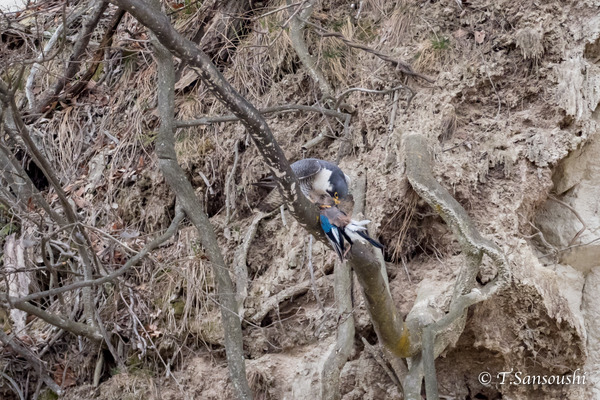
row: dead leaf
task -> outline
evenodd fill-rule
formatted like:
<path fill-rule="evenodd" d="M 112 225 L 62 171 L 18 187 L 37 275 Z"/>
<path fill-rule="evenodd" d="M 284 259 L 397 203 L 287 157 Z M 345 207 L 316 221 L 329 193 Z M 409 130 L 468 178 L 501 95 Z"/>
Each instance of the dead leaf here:
<path fill-rule="evenodd" d="M 137 164 L 136 171 L 137 172 L 139 173 L 144 167 L 145 164 L 143 156 L 140 156 Z"/>
<path fill-rule="evenodd" d="M 76 379 L 75 375 L 73 371 L 70 367 L 67 368 L 66 373 L 64 367 L 60 364 L 56 364 L 54 369 L 53 378 L 56 383 L 63 388 L 71 387 L 76 385 Z"/>
<path fill-rule="evenodd" d="M 457 29 L 453 34 L 453 36 L 457 39 L 461 39 L 467 36 L 469 32 L 463 29 Z"/>
<path fill-rule="evenodd" d="M 484 42 L 485 38 L 486 35 L 484 31 L 475 31 L 474 34 L 475 40 L 477 44 L 481 44 Z"/>

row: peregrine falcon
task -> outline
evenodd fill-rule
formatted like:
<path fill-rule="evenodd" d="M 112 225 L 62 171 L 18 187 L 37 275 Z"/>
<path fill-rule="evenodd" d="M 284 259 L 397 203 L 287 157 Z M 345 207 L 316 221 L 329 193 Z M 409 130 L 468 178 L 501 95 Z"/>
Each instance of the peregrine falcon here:
<path fill-rule="evenodd" d="M 350 178 L 336 165 L 328 161 L 312 158 L 307 158 L 295 162 L 290 166 L 298 178 L 302 193 L 312 201 L 314 195 L 326 194 L 337 201 L 346 197 L 349 192 Z M 260 210 L 266 212 L 270 211 L 282 204 L 282 199 L 278 190 L 273 190 L 259 205 Z M 273 177 L 270 176 L 254 184 L 258 186 L 269 188 L 276 188 L 276 183 Z"/>

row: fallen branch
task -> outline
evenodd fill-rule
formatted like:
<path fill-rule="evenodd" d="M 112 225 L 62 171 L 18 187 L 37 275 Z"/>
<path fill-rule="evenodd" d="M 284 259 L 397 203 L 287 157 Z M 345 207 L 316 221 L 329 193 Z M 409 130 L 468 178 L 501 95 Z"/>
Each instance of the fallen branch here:
<path fill-rule="evenodd" d="M 251 322 L 258 324 L 265 318 L 267 314 L 277 308 L 279 304 L 289 299 L 303 295 L 311 289 L 311 284 L 310 280 L 306 280 L 296 285 L 285 289 L 284 289 L 268 298 L 260 303 L 260 309 L 256 311 L 253 315 L 248 318 Z M 325 275 L 315 280 L 315 284 L 322 284 L 327 278 Z"/>
<path fill-rule="evenodd" d="M 8 305 L 8 308 L 13 307 L 26 312 L 39 318 L 50 324 L 65 330 L 77 336 L 83 336 L 95 341 L 99 341 L 103 339 L 103 337 L 98 330 L 94 327 L 84 323 L 75 322 L 64 317 L 65 316 L 53 314 L 34 306 L 30 303 L 19 301 L 15 298 L 10 297 L 5 294 L 0 292 L 0 301 Z"/>
<path fill-rule="evenodd" d="M 32 102 L 33 98 L 29 100 L 33 115 L 39 115 L 44 112 L 50 103 L 56 99 L 56 97 L 64 87 L 75 75 L 79 69 L 81 64 L 80 60 L 87 48 L 93 32 L 95 29 L 108 6 L 108 2 L 102 1 L 98 3 L 88 19 L 84 23 L 80 34 L 76 41 L 74 48 L 66 69 L 62 75 L 56 82 L 53 87 L 45 92 L 39 102 L 35 103 Z M 30 74 L 28 81 L 28 85 L 33 85 L 34 74 Z"/>
<path fill-rule="evenodd" d="M 63 33 L 64 30 L 67 29 L 84 14 L 87 9 L 88 4 L 83 2 L 80 7 L 73 12 L 73 14 L 66 19 L 66 27 L 65 23 L 61 23 L 57 28 L 54 33 L 46 44 L 38 57 L 32 66 L 28 77 L 26 81 L 25 90 L 26 98 L 29 104 L 29 108 L 33 109 L 35 105 L 35 98 L 33 92 L 36 75 L 42 67 L 41 63 L 48 60 L 47 54 L 49 53 L 56 44 Z"/>
<path fill-rule="evenodd" d="M 322 130 L 318 135 L 311 139 L 301 146 L 301 148 L 303 152 L 303 154 L 310 149 L 316 146 L 317 146 L 331 136 L 326 135 Z"/>

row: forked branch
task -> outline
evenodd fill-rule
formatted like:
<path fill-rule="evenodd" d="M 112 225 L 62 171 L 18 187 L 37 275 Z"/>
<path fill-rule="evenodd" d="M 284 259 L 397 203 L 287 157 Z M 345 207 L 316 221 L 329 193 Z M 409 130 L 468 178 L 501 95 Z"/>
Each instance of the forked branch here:
<path fill-rule="evenodd" d="M 465 210 L 435 178 L 432 172 L 432 157 L 427 140 L 423 135 L 412 134 L 405 137 L 404 142 L 406 157 L 406 169 L 408 178 L 413 188 L 445 221 L 458 239 L 467 261 L 459 272 L 454 288 L 453 296 L 448 312 L 440 319 L 436 321 L 430 310 L 419 305 L 414 306 L 406 320 L 413 346 L 413 351 L 416 356 L 404 386 L 406 399 L 420 398 L 421 379 L 425 374 L 428 399 L 437 399 L 434 359 L 450 345 L 456 341 L 464 329 L 468 307 L 489 298 L 507 286 L 510 281 L 510 272 L 508 262 L 504 253 L 497 245 L 481 236 Z M 476 280 L 484 254 L 489 256 L 496 267 L 496 278 L 484 285 L 478 284 Z M 418 304 L 427 304 L 426 300 Z M 422 344 L 418 343 L 422 336 Z"/>

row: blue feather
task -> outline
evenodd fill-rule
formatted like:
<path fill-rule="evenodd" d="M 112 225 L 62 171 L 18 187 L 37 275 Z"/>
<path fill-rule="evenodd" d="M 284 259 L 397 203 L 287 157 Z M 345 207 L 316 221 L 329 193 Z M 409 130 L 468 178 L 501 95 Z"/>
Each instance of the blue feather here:
<path fill-rule="evenodd" d="M 323 230 L 332 246 L 338 255 L 341 261 L 343 261 L 344 247 L 344 240 L 342 236 L 343 232 L 343 229 L 331 224 L 329 220 L 326 216 L 322 215 L 320 217 L 320 223 Z"/>
<path fill-rule="evenodd" d="M 320 223 L 323 230 L 326 234 L 330 232 L 332 229 L 332 225 L 327 217 L 323 215 L 321 215 L 320 218 Z"/>

